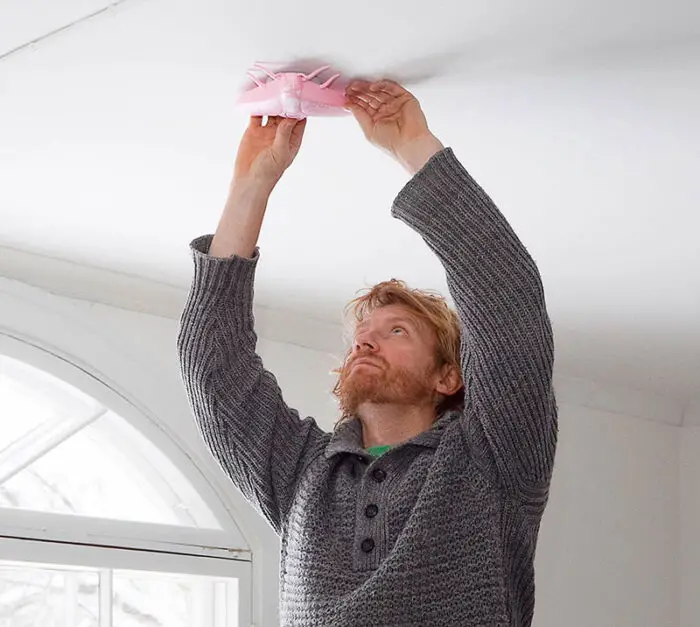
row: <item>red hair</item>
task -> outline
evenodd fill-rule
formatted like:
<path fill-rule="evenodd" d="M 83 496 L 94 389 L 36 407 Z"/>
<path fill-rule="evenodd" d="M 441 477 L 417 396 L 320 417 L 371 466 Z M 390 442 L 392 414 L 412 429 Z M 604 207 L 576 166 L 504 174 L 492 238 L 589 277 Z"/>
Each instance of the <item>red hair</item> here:
<path fill-rule="evenodd" d="M 441 367 L 447 364 L 454 366 L 460 371 L 460 349 L 461 337 L 459 320 L 456 312 L 449 307 L 444 297 L 436 292 L 409 288 L 405 282 L 395 279 L 391 279 L 364 290 L 364 293 L 349 302 L 344 309 L 345 319 L 350 338 L 354 333 L 355 328 L 377 309 L 390 305 L 400 305 L 407 309 L 415 318 L 433 332 L 436 342 L 436 366 Z M 442 399 L 437 408 L 438 415 L 447 410 L 461 408 L 464 403 L 464 386 L 454 394 Z M 333 395 L 339 396 L 341 380 L 340 376 L 333 389 Z M 343 368 L 352 352 L 352 344 L 345 355 Z M 341 368 L 333 371 L 338 374 L 342 372 Z"/>

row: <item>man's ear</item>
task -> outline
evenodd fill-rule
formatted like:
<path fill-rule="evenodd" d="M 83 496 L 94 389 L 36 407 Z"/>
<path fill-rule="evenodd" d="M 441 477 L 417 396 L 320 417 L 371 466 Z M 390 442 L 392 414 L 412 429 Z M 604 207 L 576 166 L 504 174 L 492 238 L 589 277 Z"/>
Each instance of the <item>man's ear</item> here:
<path fill-rule="evenodd" d="M 440 377 L 437 382 L 436 387 L 436 392 L 446 397 L 451 396 L 460 390 L 463 386 L 463 384 L 460 369 L 456 366 L 452 364 L 446 364 L 441 368 Z"/>

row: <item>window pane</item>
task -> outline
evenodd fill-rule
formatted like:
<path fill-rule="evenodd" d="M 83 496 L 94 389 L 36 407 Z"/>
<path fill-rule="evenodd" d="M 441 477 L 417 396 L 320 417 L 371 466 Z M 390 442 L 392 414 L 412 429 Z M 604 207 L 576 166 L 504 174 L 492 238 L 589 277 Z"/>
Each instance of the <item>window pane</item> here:
<path fill-rule="evenodd" d="M 111 576 L 111 596 L 99 594 L 100 579 L 98 570 L 94 568 L 79 569 L 57 565 L 36 565 L 28 563 L 0 562 L 0 627 L 99 627 L 101 615 L 107 618 L 111 611 L 111 624 L 115 627 L 238 627 L 238 580 L 229 578 L 128 570 L 102 570 L 108 580 Z"/>
<path fill-rule="evenodd" d="M 77 514 L 118 519 L 177 524 L 174 514 L 159 506 L 158 501 L 151 498 L 146 485 L 134 480 L 127 464 L 126 468 L 121 467 L 108 447 L 104 447 L 92 424 L 75 434 L 3 484 L 3 492 L 13 495 L 18 507 L 58 513 Z M 13 502 L 6 502 L 2 505 L 13 506 Z"/>
<path fill-rule="evenodd" d="M 216 527 L 216 521 L 185 479 L 161 453 L 161 459 L 152 458 L 147 461 L 138 451 L 152 451 L 155 457 L 155 447 L 122 419 L 111 412 L 82 429 L 0 485 L 0 506 L 163 524 L 198 526 L 198 522 L 210 523 L 201 526 Z M 184 503 L 176 491 L 178 486 L 189 492 L 189 503 Z M 193 510 L 200 514 L 200 521 L 192 514 Z M 172 477 L 172 482 L 167 482 L 164 477 Z M 153 465 L 157 461 L 161 467 Z"/>
<path fill-rule="evenodd" d="M 218 529 L 222 528 L 216 518 L 184 474 L 147 438 L 125 420 L 71 386 L 21 362 L 0 355 L 0 507 L 6 507 L 134 521 Z"/>
<path fill-rule="evenodd" d="M 98 627 L 98 601 L 99 579 L 96 572 L 87 572 L 70 569 L 57 569 L 40 568 L 29 565 L 13 565 L 0 563 L 0 627 Z"/>
<path fill-rule="evenodd" d="M 80 414 L 88 415 L 94 412 L 97 404 L 94 400 L 61 380 L 20 361 L 0 354 L 0 415 L 2 419 L 0 423 L 0 451 L 5 449 L 19 438 L 47 422 L 62 418 L 68 418 Z"/>
<path fill-rule="evenodd" d="M 136 571 L 114 571 L 113 580 L 113 614 L 114 626 L 127 627 L 236 627 L 238 611 L 237 602 L 237 580 Z"/>

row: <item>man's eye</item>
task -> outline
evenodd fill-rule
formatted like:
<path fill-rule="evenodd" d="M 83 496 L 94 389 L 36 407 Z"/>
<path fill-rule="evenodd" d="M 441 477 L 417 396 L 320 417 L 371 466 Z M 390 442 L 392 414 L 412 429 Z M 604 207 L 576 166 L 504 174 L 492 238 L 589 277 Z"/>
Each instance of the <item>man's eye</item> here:
<path fill-rule="evenodd" d="M 405 330 L 401 327 L 394 327 L 391 332 L 393 333 L 391 334 L 400 333 L 405 333 Z"/>

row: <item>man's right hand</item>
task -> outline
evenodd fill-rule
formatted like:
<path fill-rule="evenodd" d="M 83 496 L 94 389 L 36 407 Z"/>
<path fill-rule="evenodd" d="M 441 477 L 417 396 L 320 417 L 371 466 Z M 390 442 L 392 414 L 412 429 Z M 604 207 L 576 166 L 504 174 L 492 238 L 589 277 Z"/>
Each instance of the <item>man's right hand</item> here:
<path fill-rule="evenodd" d="M 227 257 L 234 255 L 251 258 L 255 250 L 270 194 L 286 169 L 291 165 L 300 148 L 307 120 L 288 119 L 279 117 L 270 117 L 266 125 L 262 126 L 262 117 L 252 117 L 240 144 L 236 160 L 233 179 L 223 213 L 209 249 L 209 254 L 218 257 Z"/>
<path fill-rule="evenodd" d="M 243 183 L 250 183 L 268 188 L 270 192 L 298 154 L 306 125 L 306 119 L 301 120 L 279 117 L 269 117 L 266 125 L 262 126 L 262 117 L 253 116 L 240 144 L 234 170 L 234 184 Z"/>

